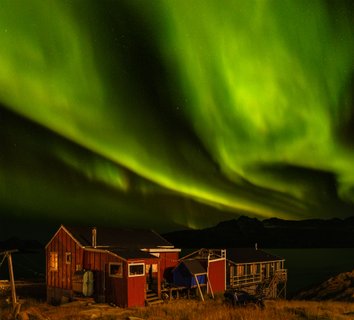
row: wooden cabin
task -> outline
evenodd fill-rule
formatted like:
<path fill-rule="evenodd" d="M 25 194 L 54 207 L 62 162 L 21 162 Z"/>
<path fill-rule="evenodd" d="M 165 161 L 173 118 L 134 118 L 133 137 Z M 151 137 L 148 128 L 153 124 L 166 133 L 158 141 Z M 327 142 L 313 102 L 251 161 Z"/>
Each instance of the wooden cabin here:
<path fill-rule="evenodd" d="M 75 295 L 92 296 L 96 301 L 112 303 L 121 307 L 143 306 L 150 301 L 160 297 L 161 293 L 161 284 L 167 271 L 177 266 L 180 249 L 176 248 L 154 231 L 148 230 L 105 228 L 71 227 L 62 225 L 46 246 L 46 271 L 47 301 L 51 303 L 59 303 L 63 298 L 70 299 Z"/>
<path fill-rule="evenodd" d="M 227 284 L 229 288 L 236 288 L 248 291 L 253 294 L 258 294 L 262 295 L 266 298 L 286 298 L 286 293 L 287 271 L 285 268 L 285 260 L 281 258 L 256 248 L 236 248 L 227 250 L 228 271 L 227 278 L 228 279 Z"/>

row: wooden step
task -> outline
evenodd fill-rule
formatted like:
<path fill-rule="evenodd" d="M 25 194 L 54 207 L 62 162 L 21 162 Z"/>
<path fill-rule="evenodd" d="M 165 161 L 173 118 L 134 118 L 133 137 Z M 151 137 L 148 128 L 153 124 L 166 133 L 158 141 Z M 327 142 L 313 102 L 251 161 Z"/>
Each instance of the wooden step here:
<path fill-rule="evenodd" d="M 146 297 L 145 301 L 147 306 L 157 304 L 163 303 L 163 300 L 159 298 L 157 294 L 155 292 L 149 291 L 148 291 L 146 295 Z"/>

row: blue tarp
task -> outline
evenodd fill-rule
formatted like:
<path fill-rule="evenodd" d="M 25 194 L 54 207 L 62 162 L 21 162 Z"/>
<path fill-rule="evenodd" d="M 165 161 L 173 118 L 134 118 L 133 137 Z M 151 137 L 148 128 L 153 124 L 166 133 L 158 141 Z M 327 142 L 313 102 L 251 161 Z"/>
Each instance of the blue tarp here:
<path fill-rule="evenodd" d="M 197 283 L 195 278 L 195 274 L 189 263 L 182 261 L 173 271 L 173 283 L 178 286 L 182 286 L 189 287 L 189 288 L 197 286 Z M 202 284 L 206 284 L 206 271 L 204 269 L 202 270 L 198 270 L 204 273 L 202 274 L 198 273 L 196 276 L 200 285 Z M 193 262 L 194 266 L 197 263 L 200 265 L 200 269 L 202 268 L 198 261 L 194 260 L 196 263 L 195 262 Z"/>

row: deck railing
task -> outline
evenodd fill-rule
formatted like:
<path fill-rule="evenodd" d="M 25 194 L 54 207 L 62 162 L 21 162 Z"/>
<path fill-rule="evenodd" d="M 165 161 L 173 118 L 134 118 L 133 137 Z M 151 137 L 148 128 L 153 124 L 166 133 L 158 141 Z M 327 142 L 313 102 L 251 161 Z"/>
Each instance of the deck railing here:
<path fill-rule="evenodd" d="M 269 281 L 276 278 L 276 281 L 281 282 L 285 282 L 287 279 L 287 270 L 285 269 L 279 269 L 272 273 L 268 276 L 268 277 L 261 273 L 248 274 L 240 275 L 230 276 L 230 286 L 232 287 L 236 287 L 250 285 L 257 284 L 265 281 Z"/>

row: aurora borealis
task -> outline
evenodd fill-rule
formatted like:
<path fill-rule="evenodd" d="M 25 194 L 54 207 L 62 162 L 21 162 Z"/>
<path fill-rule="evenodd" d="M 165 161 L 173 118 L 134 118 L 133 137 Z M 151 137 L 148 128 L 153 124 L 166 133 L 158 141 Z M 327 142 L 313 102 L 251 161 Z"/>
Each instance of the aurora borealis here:
<path fill-rule="evenodd" d="M 353 69 L 353 13 L 351 1 L 254 0 L 248 1 L 185 0 L 123 1 L 49 0 L 0 0 L 0 214 L 4 219 L 94 223 L 153 227 L 158 229 L 197 228 L 243 214 L 263 218 L 275 216 L 290 219 L 322 217 L 343 217 L 354 214 L 354 142 Z"/>

